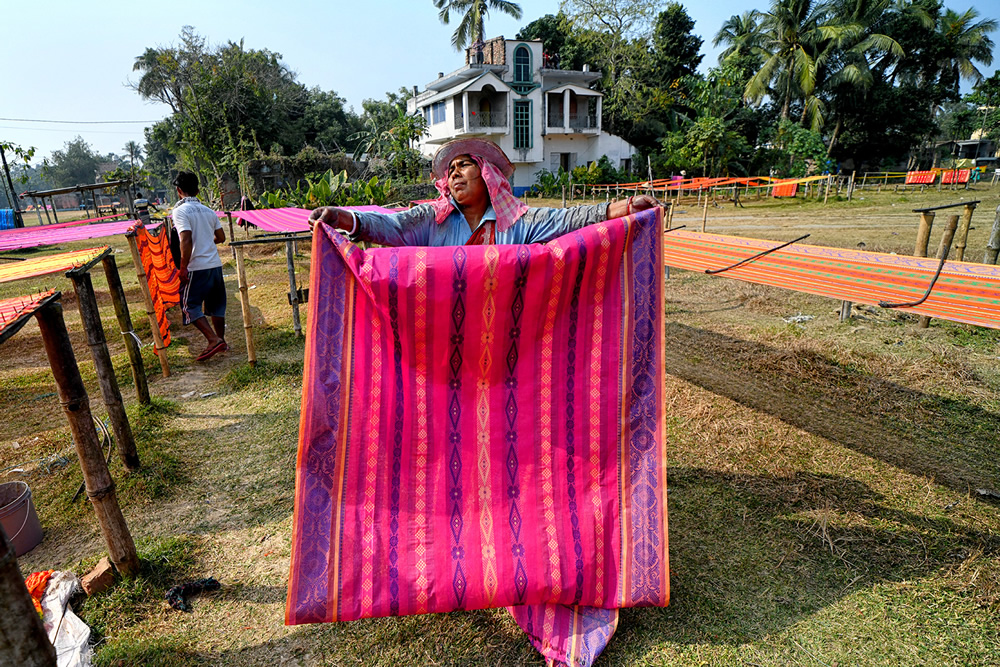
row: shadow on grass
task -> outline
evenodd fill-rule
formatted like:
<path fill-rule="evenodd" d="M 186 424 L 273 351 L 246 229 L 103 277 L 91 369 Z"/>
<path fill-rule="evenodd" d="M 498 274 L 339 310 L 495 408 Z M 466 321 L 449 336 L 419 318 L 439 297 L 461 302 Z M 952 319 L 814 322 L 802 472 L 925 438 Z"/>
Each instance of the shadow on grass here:
<path fill-rule="evenodd" d="M 870 590 L 879 583 L 911 581 L 960 563 L 972 553 L 1000 556 L 1000 535 L 972 530 L 946 518 L 934 519 L 885 506 L 880 495 L 852 478 L 799 472 L 788 476 L 730 474 L 694 467 L 670 469 L 670 532 L 671 604 L 666 608 L 623 609 L 618 631 L 600 664 L 630 664 L 667 644 L 740 644 L 761 640 L 780 632 L 859 590 Z M 937 612 L 927 608 L 928 619 Z"/>
<path fill-rule="evenodd" d="M 1000 416 L 968 401 L 919 392 L 836 362 L 816 353 L 786 351 L 675 323 L 666 325 L 666 372 L 712 392 L 778 418 L 808 432 L 963 493 L 981 487 L 996 488 L 1000 483 L 1000 460 L 996 456 L 997 435 L 1000 431 Z"/>

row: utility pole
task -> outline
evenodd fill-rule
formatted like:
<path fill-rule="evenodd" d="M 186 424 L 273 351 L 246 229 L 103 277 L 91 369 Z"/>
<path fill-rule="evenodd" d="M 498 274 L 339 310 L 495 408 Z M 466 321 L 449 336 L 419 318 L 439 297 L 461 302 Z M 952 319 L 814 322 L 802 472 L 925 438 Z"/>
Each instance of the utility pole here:
<path fill-rule="evenodd" d="M 24 227 L 24 225 L 17 199 L 18 197 L 13 185 L 8 165 L 6 161 L 4 150 L 2 145 L 0 145 L 0 160 L 2 164 L 7 183 L 9 187 L 11 195 L 11 205 L 14 211 L 15 223 L 15 227 Z"/>

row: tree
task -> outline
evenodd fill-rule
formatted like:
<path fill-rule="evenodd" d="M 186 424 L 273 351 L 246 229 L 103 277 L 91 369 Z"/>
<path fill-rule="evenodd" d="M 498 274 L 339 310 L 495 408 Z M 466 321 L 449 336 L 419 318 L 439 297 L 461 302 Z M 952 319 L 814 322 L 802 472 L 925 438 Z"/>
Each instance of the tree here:
<path fill-rule="evenodd" d="M 541 40 L 543 44 L 543 52 L 547 66 L 556 69 L 581 70 L 583 65 L 598 62 L 588 43 L 574 31 L 566 15 L 561 11 L 555 15 L 549 14 L 533 21 L 519 31 L 515 38 L 519 40 Z"/>
<path fill-rule="evenodd" d="M 77 136 L 74 140 L 65 143 L 62 150 L 53 151 L 50 158 L 46 159 L 43 164 L 48 178 L 54 187 L 64 187 L 95 182 L 99 164 L 102 160 L 81 137 Z"/>
<path fill-rule="evenodd" d="M 762 14 L 756 10 L 749 10 L 740 15 L 734 15 L 725 21 L 713 41 L 714 47 L 725 43 L 728 47 L 722 51 L 719 56 L 720 65 L 725 60 L 751 57 L 760 63 L 759 54 L 763 35 L 761 25 Z"/>
<path fill-rule="evenodd" d="M 997 30 L 998 22 L 994 18 L 976 21 L 980 13 L 973 7 L 960 14 L 950 9 L 946 10 L 939 20 L 938 27 L 939 34 L 945 47 L 943 56 L 939 62 L 943 75 L 951 86 L 953 94 L 957 96 L 960 79 L 966 79 L 978 84 L 983 78 L 982 74 L 975 65 L 976 61 L 988 65 L 992 64 L 994 43 L 988 34 Z"/>
<path fill-rule="evenodd" d="M 700 52 L 703 40 L 692 33 L 695 23 L 687 13 L 683 6 L 676 2 L 670 2 L 656 18 L 651 35 L 651 57 L 649 61 L 648 84 L 662 88 L 668 87 L 682 77 L 694 75 L 703 58 Z"/>
<path fill-rule="evenodd" d="M 499 11 L 519 20 L 522 15 L 520 5 L 506 0 L 433 0 L 435 8 L 439 9 L 439 19 L 448 26 L 452 12 L 461 15 L 459 24 L 452 36 L 452 44 L 458 51 L 471 44 L 484 42 L 484 30 L 485 20 L 491 9 Z"/>

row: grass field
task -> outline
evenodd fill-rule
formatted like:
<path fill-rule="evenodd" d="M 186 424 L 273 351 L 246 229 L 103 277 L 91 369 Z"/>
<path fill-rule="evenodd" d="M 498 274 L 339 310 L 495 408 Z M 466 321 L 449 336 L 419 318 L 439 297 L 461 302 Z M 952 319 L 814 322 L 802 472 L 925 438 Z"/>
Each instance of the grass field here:
<path fill-rule="evenodd" d="M 669 447 L 671 602 L 669 608 L 627 610 L 599 665 L 1000 665 L 1000 507 L 980 497 L 977 489 L 1000 490 L 1000 331 L 934 321 L 926 330 L 905 314 L 863 307 L 845 324 L 838 321 L 839 302 L 682 271 L 672 271 L 667 288 L 667 403 Z M 80 614 L 96 631 L 96 665 L 543 664 L 506 611 L 494 610 L 289 628 L 283 627 L 304 343 L 292 334 L 283 246 L 257 247 L 247 263 L 260 363 L 254 369 L 246 365 L 232 257 L 223 249 L 230 303 L 230 353 L 203 365 L 192 360 L 204 347 L 197 332 L 177 324 L 169 358 L 175 373 L 164 380 L 149 347 L 144 352 L 154 405 L 137 408 L 122 343 L 101 271 L 93 272 L 107 335 L 137 436 L 144 471 L 127 476 L 116 459 L 112 466 L 123 510 L 145 562 L 141 575 L 83 603 Z M 0 402 L 11 416 L 0 422 L 0 479 L 29 482 L 46 534 L 41 546 L 19 559 L 22 572 L 68 567 L 83 575 L 105 552 L 93 512 L 85 500 L 71 501 L 82 477 L 33 322 L 0 348 Z M 1000 191 L 983 186 L 969 192 L 857 193 L 853 202 L 745 201 L 745 209 L 724 202 L 708 207 L 708 231 L 784 241 L 811 232 L 808 243 L 900 253 L 912 253 L 918 217 L 910 209 L 979 198 L 965 258 L 981 260 Z M 52 286 L 64 290 L 63 305 L 96 415 L 104 415 L 70 283 L 60 275 L 0 286 L 0 299 Z M 190 615 L 168 609 L 163 592 L 174 583 L 214 575 L 224 587 L 194 599 Z M 112 239 L 138 334 L 147 343 L 151 337 L 124 239 Z M 673 222 L 700 230 L 702 210 L 682 204 Z M 302 283 L 308 275 L 307 246 L 296 262 Z M 814 317 L 799 325 L 783 319 L 797 313 Z M 937 247 L 943 213 L 930 240 Z"/>

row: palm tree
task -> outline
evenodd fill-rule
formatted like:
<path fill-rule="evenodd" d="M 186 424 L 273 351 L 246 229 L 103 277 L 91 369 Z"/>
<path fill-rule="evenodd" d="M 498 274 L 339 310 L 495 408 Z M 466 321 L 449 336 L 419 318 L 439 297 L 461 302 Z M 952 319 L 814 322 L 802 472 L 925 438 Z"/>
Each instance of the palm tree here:
<path fill-rule="evenodd" d="M 731 58 L 739 58 L 754 55 L 756 49 L 760 46 L 762 37 L 761 26 L 762 13 L 756 10 L 749 10 L 740 15 L 734 15 L 725 21 L 713 41 L 713 45 L 727 44 L 729 46 L 719 54 L 719 63 Z"/>
<path fill-rule="evenodd" d="M 977 20 L 979 13 L 975 8 L 971 8 L 961 15 L 948 8 L 939 19 L 938 32 L 945 45 L 945 55 L 938 63 L 943 74 L 948 74 L 957 96 L 959 81 L 963 78 L 978 83 L 984 77 L 972 61 L 978 61 L 988 66 L 992 64 L 994 43 L 988 34 L 998 29 L 998 22 L 994 19 Z"/>
<path fill-rule="evenodd" d="M 484 38 L 484 27 L 485 19 L 491 9 L 500 11 L 516 19 L 520 19 L 523 14 L 519 4 L 505 0 L 433 0 L 435 8 L 440 9 L 439 18 L 445 25 L 449 24 L 450 14 L 454 12 L 461 15 L 461 20 L 452 37 L 452 43 L 456 50 L 460 50 L 472 43 L 481 43 Z"/>

